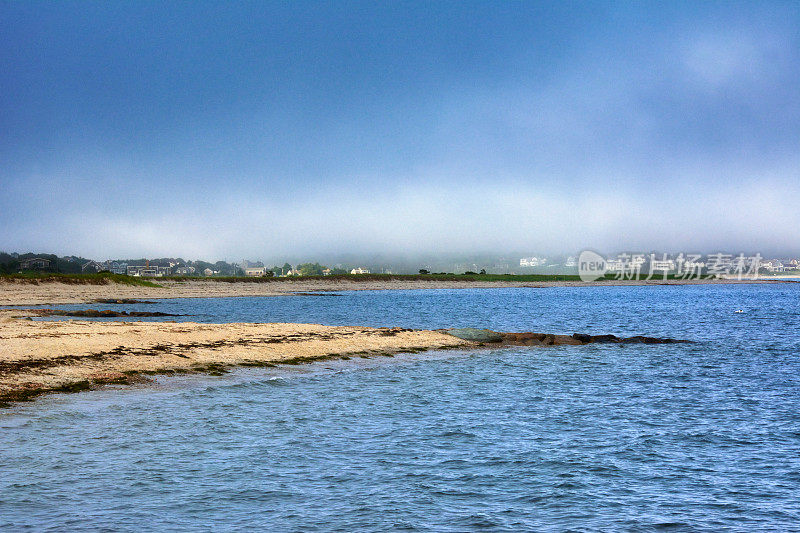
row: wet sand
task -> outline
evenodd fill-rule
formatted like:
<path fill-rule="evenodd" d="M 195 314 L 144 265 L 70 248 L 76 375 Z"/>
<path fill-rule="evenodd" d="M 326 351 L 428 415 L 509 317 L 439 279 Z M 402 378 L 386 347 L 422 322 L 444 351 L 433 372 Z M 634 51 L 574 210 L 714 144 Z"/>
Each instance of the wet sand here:
<path fill-rule="evenodd" d="M 0 305 L 32 305 L 90 303 L 97 299 L 140 299 L 275 296 L 297 293 L 323 291 L 425 289 L 456 289 L 524 287 L 528 288 L 651 285 L 722 284 L 759 283 L 770 281 L 706 280 L 683 280 L 615 281 L 590 282 L 570 281 L 536 282 L 408 280 L 401 279 L 372 281 L 326 280 L 298 278 L 266 282 L 246 281 L 233 283 L 205 280 L 194 280 L 182 282 L 154 279 L 162 287 L 144 287 L 111 283 L 103 285 L 69 284 L 49 282 L 36 284 L 5 279 L 0 281 Z"/>
<path fill-rule="evenodd" d="M 28 314 L 24 311 L 4 310 L 0 315 L 0 404 L 28 399 L 46 392 L 83 390 L 109 383 L 130 383 L 143 380 L 147 374 L 184 372 L 222 373 L 230 366 L 270 366 L 276 364 L 295 364 L 330 358 L 376 357 L 398 353 L 471 346 L 476 344 L 440 332 L 406 330 L 398 328 L 335 327 L 310 324 L 268 324 L 246 323 L 222 324 L 131 322 L 37 321 L 14 317 Z"/>

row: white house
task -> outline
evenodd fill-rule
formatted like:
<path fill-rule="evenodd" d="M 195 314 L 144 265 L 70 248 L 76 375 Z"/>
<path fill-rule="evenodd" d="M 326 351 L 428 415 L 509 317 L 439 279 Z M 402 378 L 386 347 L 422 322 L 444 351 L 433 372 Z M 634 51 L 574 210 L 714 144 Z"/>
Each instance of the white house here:
<path fill-rule="evenodd" d="M 244 269 L 245 276 L 250 277 L 261 277 L 265 276 L 267 271 L 266 267 L 248 267 Z"/>
<path fill-rule="evenodd" d="M 770 261 L 766 261 L 761 264 L 761 267 L 765 269 L 770 272 L 784 272 L 785 268 L 782 262 L 776 259 Z"/>
<path fill-rule="evenodd" d="M 651 271 L 656 271 L 667 272 L 675 270 L 676 266 L 674 260 L 663 260 L 651 259 L 650 263 L 650 267 Z"/>
<path fill-rule="evenodd" d="M 127 275 L 135 277 L 160 277 L 169 276 L 171 272 L 171 268 L 167 267 L 145 265 L 140 265 L 136 266 L 127 266 Z"/>
<path fill-rule="evenodd" d="M 355 268 L 350 271 L 351 276 L 352 275 L 361 274 L 368 274 L 371 272 L 367 269 L 362 268 L 358 267 L 360 268 Z"/>
<path fill-rule="evenodd" d="M 544 258 L 535 257 L 531 257 L 525 258 L 520 259 L 520 267 L 533 267 L 542 266 L 548 261 Z"/>
<path fill-rule="evenodd" d="M 127 271 L 128 264 L 125 262 L 111 261 L 107 261 L 105 264 L 106 269 L 110 271 L 115 274 L 126 275 Z"/>

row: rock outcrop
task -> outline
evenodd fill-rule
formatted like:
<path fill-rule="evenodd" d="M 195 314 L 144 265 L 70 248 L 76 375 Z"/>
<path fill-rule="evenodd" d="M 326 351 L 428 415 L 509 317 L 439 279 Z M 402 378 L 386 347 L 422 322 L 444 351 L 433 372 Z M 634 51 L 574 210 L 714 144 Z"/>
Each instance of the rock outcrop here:
<path fill-rule="evenodd" d="M 458 328 L 454 329 L 442 330 L 446 333 L 461 339 L 482 343 L 504 345 L 533 346 L 580 345 L 595 343 L 639 344 L 663 344 L 689 342 L 689 341 L 670 338 L 663 338 L 643 336 L 635 336 L 626 338 L 608 334 L 604 335 L 592 335 L 576 333 L 572 335 L 563 335 L 528 332 L 516 333 L 497 332 L 485 329 L 469 328 Z"/>

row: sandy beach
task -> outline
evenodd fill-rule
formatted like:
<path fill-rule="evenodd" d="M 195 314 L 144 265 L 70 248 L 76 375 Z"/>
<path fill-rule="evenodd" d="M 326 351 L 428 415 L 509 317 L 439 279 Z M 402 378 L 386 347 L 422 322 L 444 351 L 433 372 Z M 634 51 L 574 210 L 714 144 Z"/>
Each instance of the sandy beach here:
<path fill-rule="evenodd" d="M 536 282 L 411 280 L 395 279 L 376 281 L 352 281 L 339 279 L 327 280 L 297 278 L 266 282 L 244 281 L 234 283 L 208 280 L 175 281 L 154 279 L 161 287 L 149 287 L 111 283 L 103 285 L 81 284 L 69 284 L 54 282 L 31 283 L 12 279 L 0 279 L 0 306 L 90 303 L 97 299 L 139 299 L 276 296 L 298 293 L 322 291 L 427 289 L 452 289 L 526 287 L 530 288 L 651 285 L 722 284 L 765 283 L 776 281 L 760 281 L 727 279 L 717 280 L 695 280 L 601 281 L 595 282 L 561 281 Z"/>
<path fill-rule="evenodd" d="M 460 347 L 475 344 L 440 332 L 403 330 L 398 328 L 333 327 L 310 324 L 257 324 L 251 323 L 219 324 L 138 322 L 36 321 L 16 317 L 28 314 L 23 311 L 4 310 L 0 315 L 0 403 L 27 398 L 51 391 L 76 391 L 107 383 L 131 383 L 150 373 L 189 372 L 217 373 L 232 365 L 266 366 L 278 363 L 298 363 L 327 358 L 368 357 L 397 353 Z"/>

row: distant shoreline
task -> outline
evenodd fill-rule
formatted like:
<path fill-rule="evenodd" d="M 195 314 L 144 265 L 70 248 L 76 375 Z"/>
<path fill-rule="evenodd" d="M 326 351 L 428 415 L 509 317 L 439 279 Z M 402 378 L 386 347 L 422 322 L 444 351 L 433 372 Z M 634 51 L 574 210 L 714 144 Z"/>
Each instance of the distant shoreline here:
<path fill-rule="evenodd" d="M 676 285 L 699 285 L 781 283 L 778 279 L 748 280 L 722 279 L 680 280 L 607 280 L 588 282 L 570 280 L 562 281 L 533 281 L 500 279 L 491 281 L 480 281 L 467 278 L 461 279 L 438 279 L 434 277 L 414 276 L 406 278 L 396 276 L 383 279 L 333 278 L 282 278 L 267 282 L 249 282 L 241 277 L 239 282 L 227 282 L 218 280 L 189 278 L 182 280 L 152 278 L 159 286 L 120 283 L 109 280 L 82 283 L 69 280 L 65 282 L 7 278 L 0 278 L 0 306 L 73 304 L 80 303 L 92 303 L 98 299 L 155 299 L 233 297 L 258 297 L 281 296 L 306 293 L 363 290 L 455 289 L 502 288 L 595 287 Z"/>
<path fill-rule="evenodd" d="M 780 274 L 782 275 L 769 276 L 765 276 L 761 278 L 761 280 L 768 281 L 785 281 L 800 280 L 800 274 L 784 274 L 786 275 Z"/>

